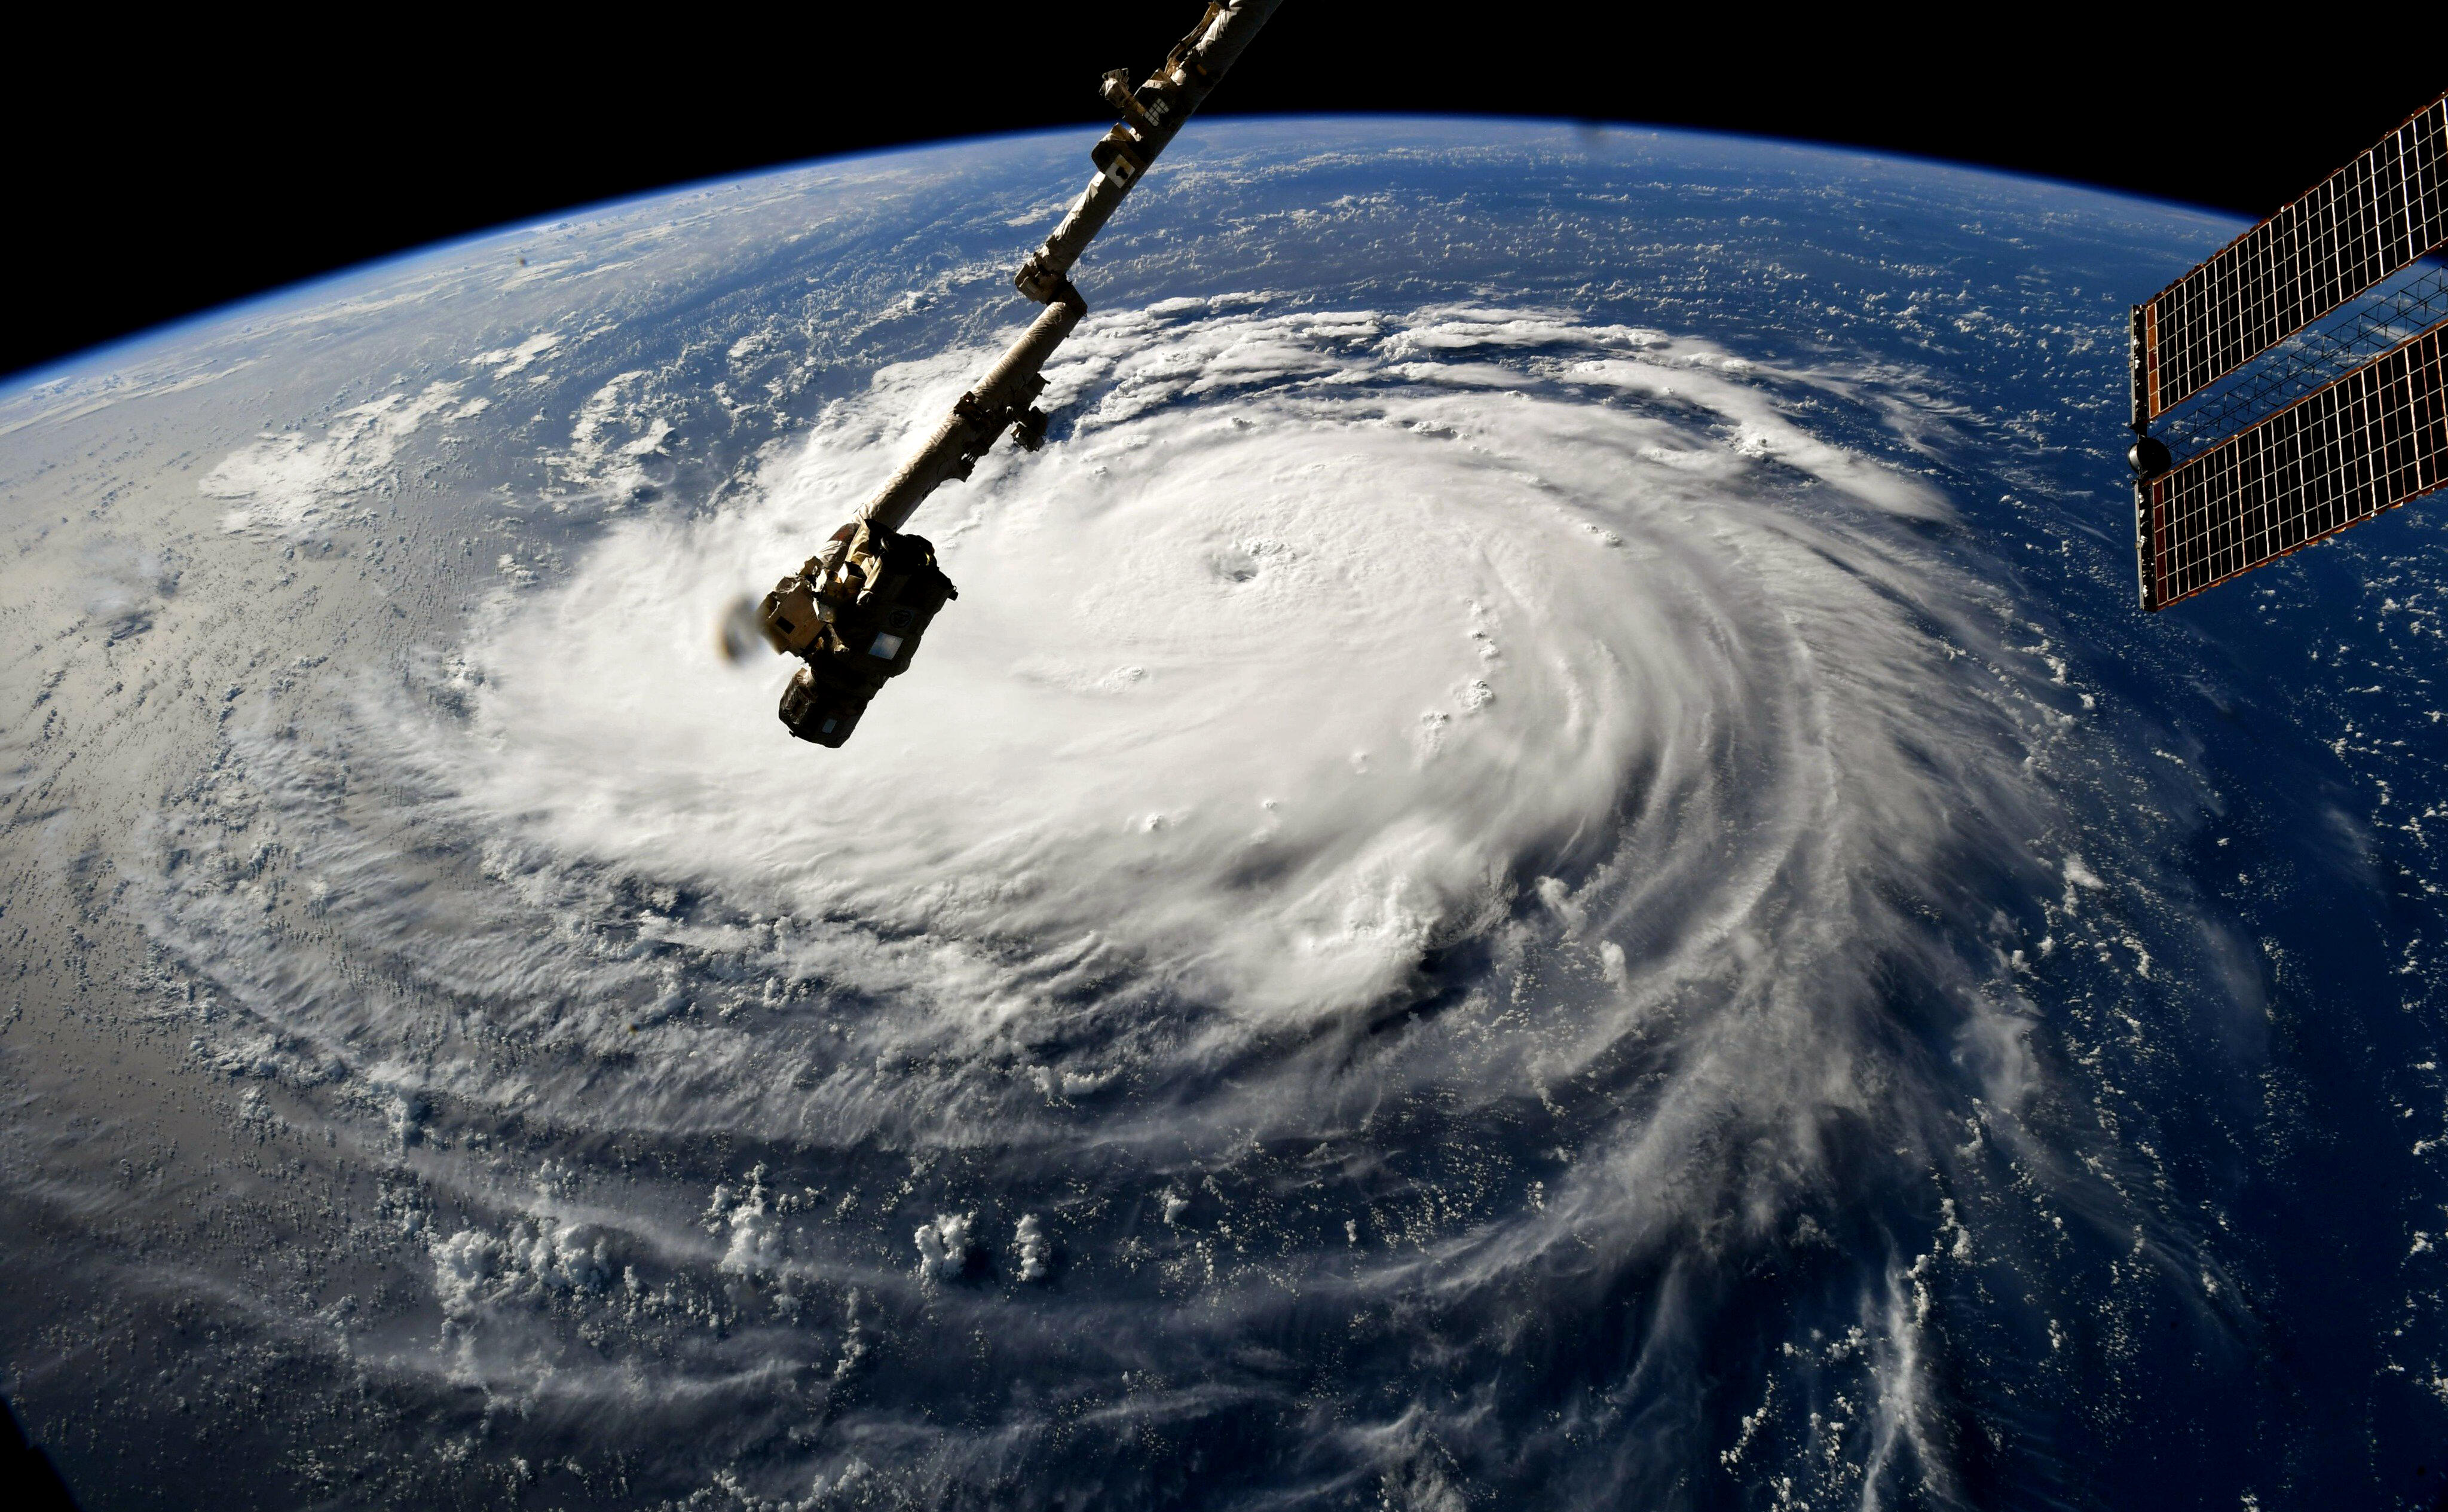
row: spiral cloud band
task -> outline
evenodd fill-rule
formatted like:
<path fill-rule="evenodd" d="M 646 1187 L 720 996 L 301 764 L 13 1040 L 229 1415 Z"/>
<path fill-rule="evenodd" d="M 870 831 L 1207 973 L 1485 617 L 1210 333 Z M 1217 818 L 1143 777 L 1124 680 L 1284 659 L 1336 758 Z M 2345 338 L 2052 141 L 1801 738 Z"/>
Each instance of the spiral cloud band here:
<path fill-rule="evenodd" d="M 1376 1475 L 1417 1504 L 1600 1431 L 1622 1437 L 1607 1485 L 1657 1486 L 1714 1430 L 1701 1353 L 1783 1348 L 1729 1453 L 1786 1456 L 1844 1495 L 1953 1484 L 1924 1329 L 1946 1265 L 2027 1244 L 2027 1213 L 1985 1231 L 1970 1192 L 2018 1158 L 2017 1111 L 2043 1090 L 2016 964 L 2053 951 L 2096 866 L 2040 840 L 2066 831 L 2047 773 L 2079 735 L 2062 665 L 2006 644 L 2014 615 L 1966 571 L 1948 500 L 1910 465 L 1921 417 L 1877 374 L 1760 366 L 1694 340 L 1536 309 L 1326 310 L 1258 294 L 1100 314 L 1050 372 L 1055 445 L 995 457 L 920 518 L 963 594 L 847 750 L 811 753 L 774 723 L 778 663 L 728 664 L 711 633 L 730 599 L 853 509 L 978 366 L 984 347 L 882 371 L 717 512 L 616 521 L 560 576 L 505 586 L 408 695 L 367 684 L 344 737 L 258 727 L 235 736 L 246 779 L 281 819 L 337 947 L 318 960 L 255 949 L 247 895 L 173 869 L 164 934 L 248 1005 L 213 1052 L 277 1076 L 310 1105 L 377 1112 L 403 1169 L 401 1232 L 430 1254 L 442 1335 L 373 1354 L 516 1397 L 611 1404 L 667 1428 L 697 1399 L 750 1424 L 809 1409 L 850 1428 L 760 1471 L 776 1496 L 942 1495 L 1026 1468 L 1051 1495 L 1080 1414 L 1144 1435 L 1296 1424 L 1315 1488 Z M 1577 1387 L 1564 1334 L 1621 1317 L 1641 1297 L 1612 1384 Z M 1805 1277 L 1764 1323 L 1744 1322 L 1740 1276 L 1794 1254 Z M 1317 1385 L 1256 1340 L 1331 1337 L 1345 1367 Z M 976 1397 L 944 1352 L 976 1333 L 1003 1387 Z M 935 1418 L 947 1392 L 976 1401 L 968 1428 Z"/>
<path fill-rule="evenodd" d="M 457 674 L 474 682 L 471 735 L 443 734 L 431 756 L 487 823 L 558 853 L 677 871 L 811 929 L 793 945 L 791 974 L 891 1002 L 889 1034 L 980 1054 L 1153 992 L 1179 1006 L 1124 1036 L 1179 1035 L 1157 1060 L 1062 1067 L 1086 1081 L 1222 1063 L 1256 1041 L 1298 1036 L 1424 991 L 1423 955 L 1517 935 L 1534 916 L 1573 943 L 1616 1005 L 1498 1043 L 1508 1095 L 1612 1043 L 1645 1007 L 1675 999 L 1770 938 L 1866 959 L 1889 946 L 1869 896 L 1922 891 L 1945 850 L 1965 840 L 1964 791 L 2016 803 L 2012 774 L 1959 770 L 2013 740 L 2013 718 L 1945 673 L 1947 585 L 1891 521 L 1943 517 L 1932 489 L 1818 441 L 1779 416 L 1758 372 L 1689 342 L 1515 312 L 1272 313 L 1256 298 L 1218 310 L 1186 301 L 1092 324 L 1055 380 L 1070 433 L 1041 457 L 995 462 L 927 521 L 965 591 L 916 679 L 853 750 L 817 761 L 773 738 L 766 686 L 709 664 L 706 632 L 726 594 L 861 497 L 975 354 L 888 371 L 866 399 L 841 405 L 752 509 L 708 521 L 620 529 L 561 587 L 510 604 Z"/>

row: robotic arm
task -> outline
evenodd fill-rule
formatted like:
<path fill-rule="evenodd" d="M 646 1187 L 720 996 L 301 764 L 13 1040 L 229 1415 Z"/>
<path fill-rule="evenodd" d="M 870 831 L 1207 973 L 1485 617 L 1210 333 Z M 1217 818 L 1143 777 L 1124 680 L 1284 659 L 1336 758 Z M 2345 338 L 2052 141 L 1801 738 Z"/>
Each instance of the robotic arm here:
<path fill-rule="evenodd" d="M 1100 93 L 1124 118 L 1091 149 L 1097 174 L 1047 239 L 1014 274 L 1018 289 L 1046 308 L 872 501 L 757 605 L 757 627 L 774 649 L 804 660 L 780 700 L 780 718 L 793 736 L 835 749 L 848 740 L 875 692 L 906 669 L 932 618 L 958 593 L 937 564 L 930 543 L 901 530 L 910 514 L 945 480 L 966 479 L 1005 429 L 1024 450 L 1042 446 L 1047 418 L 1034 404 L 1046 386 L 1041 368 L 1087 311 L 1068 274 L 1086 246 L 1267 20 L 1281 0 L 1213 0 L 1200 23 L 1135 90 L 1119 68 L 1104 75 Z"/>

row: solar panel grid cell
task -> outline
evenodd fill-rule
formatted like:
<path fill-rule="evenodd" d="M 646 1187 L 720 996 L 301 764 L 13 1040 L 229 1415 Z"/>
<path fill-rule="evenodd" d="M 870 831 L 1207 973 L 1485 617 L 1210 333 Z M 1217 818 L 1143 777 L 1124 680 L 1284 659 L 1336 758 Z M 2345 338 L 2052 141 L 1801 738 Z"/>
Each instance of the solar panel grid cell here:
<path fill-rule="evenodd" d="M 2153 419 L 2361 292 L 2448 242 L 2448 95 L 2443 95 L 2365 153 L 2213 256 L 2146 304 L 2135 375 L 2136 423 Z"/>
<path fill-rule="evenodd" d="M 2150 482 L 2141 505 L 2145 512 L 2144 607 L 2157 609 L 2448 484 L 2448 323 L 2442 323 Z"/>

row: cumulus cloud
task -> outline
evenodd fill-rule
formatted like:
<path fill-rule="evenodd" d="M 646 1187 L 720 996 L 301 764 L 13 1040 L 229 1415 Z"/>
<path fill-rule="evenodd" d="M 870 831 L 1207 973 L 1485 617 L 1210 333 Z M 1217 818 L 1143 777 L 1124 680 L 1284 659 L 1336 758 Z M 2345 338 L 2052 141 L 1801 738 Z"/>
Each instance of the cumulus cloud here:
<path fill-rule="evenodd" d="M 569 447 L 551 460 L 563 484 L 577 494 L 618 505 L 649 487 L 648 462 L 662 453 L 675 429 L 669 419 L 651 412 L 644 398 L 650 374 L 640 370 L 618 374 L 587 396 L 573 422 Z"/>
<path fill-rule="evenodd" d="M 316 520 L 331 504 L 395 483 L 394 462 L 402 444 L 430 418 L 455 411 L 461 385 L 436 380 L 414 393 L 403 390 L 342 411 L 318 432 L 302 430 L 267 432 L 221 460 L 199 484 L 203 494 L 235 504 L 220 520 L 223 530 L 292 530 Z"/>
<path fill-rule="evenodd" d="M 537 1303 L 558 1293 L 600 1291 L 610 1279 L 605 1237 L 547 1215 L 514 1222 L 501 1234 L 479 1229 L 464 1229 L 433 1240 L 431 1247 L 435 1294 L 448 1319 L 468 1319 L 489 1306 L 511 1302 Z"/>
<path fill-rule="evenodd" d="M 560 344 L 561 338 L 557 332 L 547 331 L 534 335 L 510 347 L 488 350 L 469 359 L 470 365 L 490 369 L 494 378 L 505 378 L 523 373 Z"/>
<path fill-rule="evenodd" d="M 1023 1215 L 1015 1227 L 1014 1251 L 1017 1266 L 1016 1274 L 1021 1281 L 1040 1281 L 1051 1274 L 1052 1244 L 1037 1214 Z"/>
<path fill-rule="evenodd" d="M 944 1282 L 960 1278 L 968 1266 L 972 1246 L 973 1214 L 939 1215 L 935 1219 L 917 1228 L 913 1236 L 919 1253 L 921 1276 Z"/>
<path fill-rule="evenodd" d="M 717 1269 L 736 1274 L 755 1275 L 770 1273 L 780 1255 L 781 1240 L 764 1185 L 765 1168 L 760 1165 L 751 1172 L 746 1190 L 735 1192 L 728 1184 L 717 1187 L 709 1205 L 706 1223 L 710 1230 L 727 1241 Z"/>

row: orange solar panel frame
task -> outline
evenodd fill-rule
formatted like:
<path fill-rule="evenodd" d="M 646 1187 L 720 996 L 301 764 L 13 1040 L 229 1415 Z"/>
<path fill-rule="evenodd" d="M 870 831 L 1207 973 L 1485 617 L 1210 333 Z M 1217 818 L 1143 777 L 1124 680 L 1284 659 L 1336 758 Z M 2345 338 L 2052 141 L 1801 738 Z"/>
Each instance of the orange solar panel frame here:
<path fill-rule="evenodd" d="M 2155 611 L 2448 485 L 2448 323 L 2442 323 L 2142 485 L 2143 606 Z"/>
<path fill-rule="evenodd" d="M 2448 244 L 2448 92 L 2443 92 L 2370 149 L 2242 235 L 2136 309 L 2133 328 L 2134 424 L 2146 425 L 2366 289 Z"/>
<path fill-rule="evenodd" d="M 2448 249 L 2448 93 L 2443 93 L 2359 157 L 2250 229 L 2132 312 L 2131 362 L 2137 551 L 2141 607 L 2153 612 L 2448 485 L 2448 281 L 2416 266 Z M 2254 413 L 2292 392 L 2302 395 L 2271 413 Z M 2341 373 L 2343 359 L 2378 354 Z M 2312 326 L 2356 304 L 2319 333 Z M 2196 452 L 2173 457 L 2169 440 Z M 2152 426 L 2170 416 L 2162 438 Z"/>

